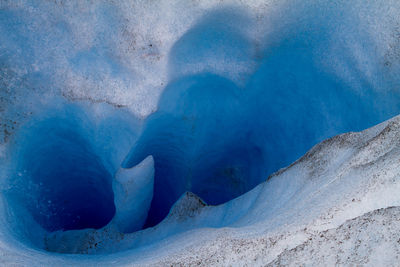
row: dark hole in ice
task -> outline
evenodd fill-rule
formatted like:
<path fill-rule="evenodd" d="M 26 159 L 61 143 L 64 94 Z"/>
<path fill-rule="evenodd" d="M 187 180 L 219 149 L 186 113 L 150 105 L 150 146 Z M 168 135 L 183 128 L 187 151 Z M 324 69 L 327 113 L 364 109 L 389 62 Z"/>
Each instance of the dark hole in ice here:
<path fill-rule="evenodd" d="M 111 185 L 112 177 L 94 151 L 83 131 L 76 126 L 72 119 L 62 119 L 54 118 L 41 121 L 26 129 L 25 135 L 20 146 L 19 163 L 17 183 L 20 190 L 19 196 L 23 198 L 27 209 L 35 220 L 47 231 L 66 230 L 90 228 L 100 228 L 106 225 L 114 216 L 115 210 L 113 199 L 113 193 Z"/>

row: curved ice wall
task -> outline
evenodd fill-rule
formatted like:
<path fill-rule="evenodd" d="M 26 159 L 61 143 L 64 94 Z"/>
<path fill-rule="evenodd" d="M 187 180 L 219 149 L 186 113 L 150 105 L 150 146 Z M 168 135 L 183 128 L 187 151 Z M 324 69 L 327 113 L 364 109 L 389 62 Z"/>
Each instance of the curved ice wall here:
<path fill-rule="evenodd" d="M 209 204 L 221 204 L 246 192 L 268 177 L 270 173 L 293 162 L 317 142 L 339 133 L 364 129 L 399 113 L 400 8 L 397 1 L 250 1 L 245 4 L 233 1 L 229 3 L 162 1 L 143 4 L 139 1 L 103 2 L 17 2 L 1 2 L 0 17 L 0 61 L 1 67 L 0 116 L 3 161 L 3 194 L 14 211 L 25 210 L 46 231 L 99 228 L 110 222 L 115 212 L 111 182 L 119 167 L 132 168 L 151 155 L 154 159 L 154 191 L 145 227 L 157 225 L 168 213 L 170 208 L 185 191 L 192 191 Z M 11 225 L 20 225 L 18 232 L 29 223 L 21 223 L 10 215 Z M 143 127 L 134 117 L 142 117 Z M 101 206 L 101 212 L 95 211 L 94 206 Z M 90 220 L 83 215 L 90 214 Z"/>
<path fill-rule="evenodd" d="M 43 249 L 43 238 L 46 232 L 76 230 L 90 228 L 99 229 L 109 224 L 115 214 L 114 194 L 112 186 L 115 173 L 120 169 L 120 164 L 136 137 L 140 124 L 130 113 L 102 104 L 95 105 L 86 103 L 66 104 L 64 100 L 53 98 L 51 103 L 44 107 L 30 120 L 22 125 L 16 135 L 10 142 L 4 169 L 5 179 L 2 193 L 7 204 L 6 217 L 13 225 L 11 232 L 21 239 Z"/>

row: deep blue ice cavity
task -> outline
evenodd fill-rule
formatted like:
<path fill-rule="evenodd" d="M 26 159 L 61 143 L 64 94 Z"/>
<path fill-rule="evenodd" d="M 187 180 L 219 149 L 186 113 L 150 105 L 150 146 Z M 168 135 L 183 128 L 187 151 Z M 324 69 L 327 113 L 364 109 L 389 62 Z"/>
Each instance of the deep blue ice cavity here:
<path fill-rule="evenodd" d="M 23 128 L 15 146 L 17 152 L 15 161 L 16 168 L 12 183 L 14 186 L 10 194 L 14 201 L 18 200 L 28 210 L 35 221 L 47 231 L 65 230 L 91 228 L 100 228 L 106 225 L 112 218 L 115 212 L 114 197 L 111 185 L 112 179 L 111 174 L 93 147 L 93 140 L 92 125 L 84 118 L 77 115 L 76 111 L 67 108 L 61 113 L 50 117 L 36 119 Z"/>
<path fill-rule="evenodd" d="M 145 126 L 140 138 L 134 146 L 124 163 L 124 167 L 131 167 L 137 164 L 150 154 L 154 157 L 155 165 L 155 176 L 154 195 L 146 226 L 151 226 L 161 221 L 167 214 L 173 203 L 186 191 L 194 192 L 210 204 L 220 204 L 244 193 L 256 185 L 262 176 L 262 164 L 260 148 L 248 141 L 249 133 L 246 120 L 243 116 L 241 107 L 242 91 L 232 82 L 222 77 L 210 74 L 204 74 L 185 77 L 170 84 L 165 90 L 160 99 L 158 111 L 150 116 L 146 121 Z"/>

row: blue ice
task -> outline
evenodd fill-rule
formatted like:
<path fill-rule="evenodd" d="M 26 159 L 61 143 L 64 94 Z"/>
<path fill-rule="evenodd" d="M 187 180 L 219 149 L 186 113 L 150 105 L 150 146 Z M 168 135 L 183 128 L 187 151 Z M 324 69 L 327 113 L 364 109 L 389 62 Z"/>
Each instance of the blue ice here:
<path fill-rule="evenodd" d="M 239 197 L 267 179 L 270 174 L 292 163 L 318 142 L 337 134 L 364 129 L 398 114 L 400 110 L 398 42 L 379 43 L 377 30 L 373 31 L 356 19 L 351 4 L 308 5 L 303 1 L 294 1 L 298 8 L 282 5 L 278 13 L 254 17 L 238 8 L 223 8 L 209 11 L 176 39 L 167 56 L 167 79 L 155 111 L 141 121 L 128 110 L 105 99 L 103 104 L 55 97 L 72 83 L 64 73 L 83 75 L 95 92 L 104 76 L 125 85 L 141 79 L 116 49 L 119 39 L 115 29 L 127 28 L 119 6 L 101 3 L 95 9 L 94 41 L 77 48 L 71 43 L 73 26 L 67 19 L 51 15 L 52 26 L 32 32 L 29 27 L 30 23 L 43 24 L 46 20 L 23 11 L 0 10 L 0 74 L 6 90 L 0 91 L 0 103 L 5 103 L 3 115 L 19 121 L 20 126 L 8 141 L 7 184 L 4 194 L 14 217 L 8 221 L 23 242 L 29 239 L 34 243 L 38 236 L 25 233 L 31 224 L 36 224 L 46 233 L 72 232 L 79 236 L 84 231 L 117 228 L 119 232 L 129 233 L 155 226 L 166 218 L 176 202 L 191 191 L 209 205 L 218 205 Z M 216 227 L 229 225 L 248 209 L 244 202 L 240 212 L 201 225 Z M 179 232 L 174 226 L 166 225 L 164 236 Z M 379 4 L 368 3 L 367 10 L 378 10 Z M 383 46 L 394 50 L 382 55 L 378 53 Z M 37 7 L 46 13 L 46 5 L 38 2 Z M 130 108 L 141 104 L 139 96 Z M 28 119 L 16 115 L 29 113 Z M 104 97 L 114 96 L 114 91 Z"/>

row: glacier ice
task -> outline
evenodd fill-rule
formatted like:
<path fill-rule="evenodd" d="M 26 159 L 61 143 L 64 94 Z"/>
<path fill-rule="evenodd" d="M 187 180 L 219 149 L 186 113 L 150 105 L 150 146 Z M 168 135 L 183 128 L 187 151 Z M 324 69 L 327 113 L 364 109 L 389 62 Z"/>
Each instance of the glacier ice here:
<path fill-rule="evenodd" d="M 71 120 L 60 118 L 54 118 L 35 123 L 29 127 L 29 133 L 24 135 L 26 141 L 17 150 L 18 164 L 16 168 L 16 174 L 13 180 L 16 190 L 9 193 L 28 205 L 28 209 L 38 223 L 48 231 L 76 229 L 81 229 L 90 227 L 100 228 L 106 225 L 112 218 L 115 212 L 113 201 L 113 194 L 111 186 L 112 177 L 96 155 L 86 136 L 82 135 L 78 125 Z"/>
<path fill-rule="evenodd" d="M 114 200 L 116 211 L 113 221 L 117 226 L 119 231 L 123 233 L 130 233 L 142 229 L 147 217 L 151 202 L 153 198 L 154 182 L 154 161 L 151 155 L 135 166 L 129 169 L 120 168 L 114 176 L 113 183 Z"/>
<path fill-rule="evenodd" d="M 55 98 L 53 103 L 34 119 L 26 124 L 21 128 L 15 141 L 11 142 L 9 155 L 11 159 L 7 181 L 8 185 L 4 192 L 10 211 L 11 216 L 15 218 L 26 218 L 16 220 L 14 230 L 16 235 L 40 248 L 44 248 L 42 240 L 36 236 L 45 236 L 45 232 L 63 231 L 90 228 L 98 229 L 104 227 L 113 219 L 115 212 L 115 203 L 114 192 L 112 187 L 114 174 L 120 169 L 119 165 L 128 149 L 123 149 L 131 144 L 138 128 L 138 123 L 127 114 L 116 112 L 106 106 L 99 107 L 102 113 L 101 121 L 96 121 L 94 114 L 99 111 L 92 110 L 88 115 L 88 106 L 84 104 L 67 105 Z M 38 229 L 32 232 L 26 230 L 34 226 Z M 118 127 L 117 131 L 111 127 Z M 119 208 L 124 207 L 120 203 Z M 113 164 L 118 161 L 118 165 Z"/>
<path fill-rule="evenodd" d="M 247 79 L 255 69 L 256 63 L 254 56 L 256 48 L 252 45 L 249 36 L 249 27 L 251 27 L 251 20 L 243 9 L 233 8 L 211 10 L 198 21 L 173 44 L 169 53 L 168 64 L 168 69 L 169 79 L 173 80 L 181 77 L 193 75 L 200 73 L 212 73 L 229 79 L 240 85 L 244 85 Z"/>
<path fill-rule="evenodd" d="M 245 1 L 155 1 L 143 3 L 133 0 L 110 2 L 24 1 L 0 1 L 0 183 L 1 189 L 0 250 L 9 255 L 0 262 L 6 264 L 18 262 L 22 265 L 106 264 L 115 263 L 125 265 L 133 262 L 155 264 L 198 263 L 211 264 L 239 262 L 249 263 L 252 252 L 242 254 L 241 248 L 255 249 L 260 265 L 274 260 L 275 251 L 285 249 L 329 227 L 337 227 L 346 220 L 376 209 L 398 204 L 396 189 L 395 149 L 398 118 L 361 133 L 351 133 L 327 139 L 341 133 L 365 129 L 399 114 L 399 27 L 400 7 L 398 1 Z M 230 258 L 219 257 L 212 244 L 217 244 Z M 81 255 L 64 255 L 59 253 L 102 254 L 96 259 Z M 279 256 L 280 260 L 290 261 L 292 251 Z M 269 255 L 259 251 L 266 241 Z M 311 147 L 324 140 L 299 160 Z M 277 171 L 294 162 L 289 168 Z"/>
<path fill-rule="evenodd" d="M 241 92 L 235 84 L 224 78 L 209 74 L 184 77 L 167 86 L 160 99 L 157 111 L 146 119 L 143 131 L 124 162 L 124 166 L 129 167 L 136 165 L 145 157 L 152 155 L 155 161 L 155 173 L 154 196 L 147 221 L 147 225 L 152 226 L 158 223 L 167 215 L 170 208 L 185 191 L 190 191 L 198 195 L 209 204 L 220 204 L 240 195 L 257 185 L 262 180 L 262 153 L 257 145 L 247 140 L 251 132 L 241 111 Z"/>

